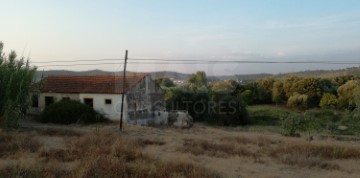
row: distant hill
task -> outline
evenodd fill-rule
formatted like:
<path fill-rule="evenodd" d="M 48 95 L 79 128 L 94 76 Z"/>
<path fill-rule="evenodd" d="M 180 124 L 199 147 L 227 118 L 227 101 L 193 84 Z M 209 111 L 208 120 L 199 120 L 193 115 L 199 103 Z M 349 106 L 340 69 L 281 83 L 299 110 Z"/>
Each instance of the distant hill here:
<path fill-rule="evenodd" d="M 38 80 L 42 78 L 40 77 L 45 77 L 53 75 L 69 75 L 82 76 L 101 75 L 105 75 L 122 74 L 122 72 L 112 72 L 99 70 L 81 71 L 77 71 L 59 70 L 51 70 L 47 71 L 37 71 L 36 74 L 36 79 Z M 166 77 L 171 78 L 178 80 L 187 80 L 185 79 L 189 78 L 190 74 L 185 74 L 176 72 L 166 71 L 162 71 L 158 72 L 151 72 L 150 75 L 154 78 Z M 127 73 L 136 73 L 134 72 L 128 71 Z"/>
<path fill-rule="evenodd" d="M 210 81 L 229 80 L 233 80 L 245 82 L 251 81 L 259 79 L 266 77 L 277 77 L 275 78 L 287 76 L 312 77 L 319 77 L 324 78 L 337 76 L 348 75 L 355 75 L 360 76 L 360 67 L 353 67 L 351 68 L 335 70 L 321 70 L 305 71 L 289 73 L 277 74 L 276 75 L 263 73 L 259 74 L 237 74 L 230 76 L 208 76 L 208 80 Z M 51 75 L 86 75 L 84 76 L 93 75 L 110 75 L 114 74 L 114 72 L 105 71 L 99 70 L 81 71 L 77 72 L 78 71 L 56 70 L 51 70 L 49 71 L 37 71 L 36 76 L 38 80 L 43 76 L 44 77 Z M 157 72 L 150 72 L 150 74 L 153 78 L 157 78 L 164 77 L 171 78 L 177 80 L 185 80 L 189 78 L 191 74 L 186 74 L 177 72 L 169 71 L 161 71 Z M 126 73 L 136 73 L 130 71 Z M 115 73 L 119 74 L 119 72 Z"/>
<path fill-rule="evenodd" d="M 281 74 L 276 75 L 279 76 L 287 76 L 289 75 L 303 77 L 316 77 L 325 78 L 337 76 L 348 75 L 353 75 L 360 76 L 360 67 L 353 67 L 351 68 L 342 69 L 336 70 L 319 70 L 305 71 L 289 73 Z"/>
<path fill-rule="evenodd" d="M 159 78 L 163 77 L 172 78 L 178 80 L 185 80 L 189 78 L 191 74 L 186 74 L 177 72 L 167 71 L 161 71 L 157 72 L 152 72 L 150 73 L 153 78 Z"/>
<path fill-rule="evenodd" d="M 211 81 L 228 80 L 234 80 L 240 82 L 240 81 L 245 82 L 247 82 L 259 79 L 266 77 L 274 76 L 273 74 L 269 74 L 264 73 L 260 74 L 239 74 L 231 76 L 208 76 L 208 81 L 213 82 Z"/>

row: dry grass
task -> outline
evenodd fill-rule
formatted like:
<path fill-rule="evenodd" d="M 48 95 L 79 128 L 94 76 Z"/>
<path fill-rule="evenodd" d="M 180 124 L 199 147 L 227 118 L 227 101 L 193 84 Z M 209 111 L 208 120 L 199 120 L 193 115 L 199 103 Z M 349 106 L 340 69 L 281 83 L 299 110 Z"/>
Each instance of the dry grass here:
<path fill-rule="evenodd" d="M 67 177 L 72 178 L 75 176 L 71 176 L 71 172 L 69 170 L 63 169 L 61 165 L 54 163 L 50 164 L 36 163 L 28 164 L 30 163 L 18 163 L 14 164 L 11 164 L 1 169 L 0 170 L 0 177 L 13 178 L 48 178 Z"/>
<path fill-rule="evenodd" d="M 75 137 L 79 137 L 83 134 L 81 133 L 80 132 L 69 129 L 52 128 L 50 129 L 38 130 L 38 133 L 42 135 L 51 136 L 58 136 Z"/>
<path fill-rule="evenodd" d="M 341 146 L 333 145 L 319 145 L 307 143 L 296 143 L 294 144 L 282 144 L 277 147 L 277 148 L 270 150 L 270 154 L 272 157 L 276 157 L 280 155 L 287 154 L 299 155 L 303 155 L 306 157 L 318 157 L 324 159 L 359 159 L 360 157 L 360 150 L 355 148 Z"/>
<path fill-rule="evenodd" d="M 72 153 L 68 150 L 60 149 L 51 149 L 49 150 L 44 150 L 39 153 L 39 156 L 42 158 L 44 158 L 44 161 L 51 161 L 55 160 L 63 162 L 68 162 L 75 161 L 77 157 L 77 156 Z"/>
<path fill-rule="evenodd" d="M 276 157 L 280 162 L 287 165 L 303 167 L 308 168 L 318 168 L 330 170 L 336 170 L 340 169 L 340 166 L 338 164 L 334 163 L 331 162 L 318 157 L 307 157 L 302 154 L 283 154 L 280 156 Z"/>
<path fill-rule="evenodd" d="M 69 178 L 82 177 L 202 177 L 267 177 L 263 175 L 271 175 L 281 177 L 286 174 L 290 176 L 298 174 L 305 175 L 315 173 L 320 176 L 325 172 L 336 177 L 356 177 L 360 171 L 355 165 L 360 159 L 359 143 L 349 147 L 350 142 L 326 141 L 316 141 L 308 142 L 300 138 L 288 138 L 279 136 L 260 134 L 217 131 L 213 129 L 207 132 L 193 132 L 194 136 L 186 139 L 188 131 L 176 130 L 177 135 L 170 130 L 172 134 L 156 135 L 159 131 L 140 127 L 142 130 L 130 130 L 124 134 L 117 132 L 110 132 L 98 133 L 88 132 L 84 129 L 77 131 L 69 132 L 64 129 L 50 129 L 34 132 L 12 132 L 6 133 L 0 132 L 0 159 L 0 177 L 65 177 Z M 55 147 L 47 147 L 50 142 Z M 147 132 L 139 137 L 138 133 Z M 42 138 L 46 135 L 46 140 Z M 52 136 L 57 139 L 52 140 Z"/>
<path fill-rule="evenodd" d="M 70 178 L 81 177 L 91 178 L 104 177 L 136 177 L 140 178 L 151 177 L 157 178 L 178 177 L 221 177 L 220 175 L 197 165 L 190 163 L 183 162 L 163 161 L 153 158 L 143 153 L 142 150 L 146 145 L 160 146 L 165 144 L 165 142 L 153 140 L 141 139 L 128 139 L 121 136 L 112 134 L 100 135 L 91 134 L 77 137 L 64 137 L 66 145 L 65 149 L 55 149 L 43 150 L 36 152 L 40 145 L 31 151 L 38 154 L 33 163 L 24 164 L 20 162 L 9 164 L 0 168 L 0 177 L 53 177 L 66 177 Z M 1 133 L 0 137 L 3 148 L 16 148 L 12 145 L 18 146 L 21 150 L 26 149 L 29 144 L 20 144 L 27 139 L 32 140 L 34 135 L 27 137 L 24 134 L 15 133 Z M 75 163 L 69 170 L 64 168 L 67 163 Z"/>
<path fill-rule="evenodd" d="M 197 156 L 200 155 L 206 155 L 214 157 L 222 157 L 226 158 L 233 156 L 252 157 L 255 163 L 263 164 L 264 162 L 262 158 L 270 158 L 279 163 L 292 166 L 296 166 L 304 168 L 317 168 L 329 170 L 339 170 L 340 166 L 333 160 L 350 159 L 360 159 L 360 150 L 352 147 L 346 147 L 337 145 L 309 143 L 304 141 L 290 142 L 286 142 L 282 140 L 275 140 L 262 136 L 252 139 L 244 137 L 223 137 L 219 139 L 219 143 L 212 142 L 205 140 L 184 139 L 183 146 L 178 150 L 184 153 L 189 153 Z"/>
<path fill-rule="evenodd" d="M 279 140 L 275 140 L 267 138 L 269 137 L 259 136 L 254 138 L 250 138 L 238 136 L 239 137 L 224 137 L 220 138 L 221 143 L 222 142 L 225 142 L 234 144 L 234 143 L 242 145 L 256 145 L 260 147 L 267 146 L 275 144 L 278 144 L 282 142 Z"/>
<path fill-rule="evenodd" d="M 291 165 L 295 165 L 301 167 L 314 168 L 318 168 L 330 170 L 337 170 L 341 167 L 336 163 L 332 162 L 336 160 L 347 159 L 360 159 L 360 150 L 354 148 L 335 145 L 316 144 L 306 143 L 294 143 L 292 144 L 282 144 L 268 151 L 269 156 L 284 164 Z"/>
<path fill-rule="evenodd" d="M 151 145 L 160 146 L 165 145 L 165 142 L 163 141 L 154 140 L 144 139 L 138 139 L 137 142 L 141 145 L 145 146 L 147 145 Z"/>
<path fill-rule="evenodd" d="M 33 134 L 29 134 L 12 132 L 0 132 L 0 157 L 8 156 L 13 155 L 20 152 L 22 153 L 31 152 L 35 152 L 39 149 L 40 145 L 37 140 L 34 139 L 34 135 Z"/>
<path fill-rule="evenodd" d="M 184 139 L 183 147 L 179 149 L 181 152 L 194 154 L 195 155 L 205 155 L 219 157 L 223 157 L 225 158 L 231 156 L 239 156 L 254 157 L 254 153 L 239 145 L 231 144 L 220 144 L 204 140 Z"/>

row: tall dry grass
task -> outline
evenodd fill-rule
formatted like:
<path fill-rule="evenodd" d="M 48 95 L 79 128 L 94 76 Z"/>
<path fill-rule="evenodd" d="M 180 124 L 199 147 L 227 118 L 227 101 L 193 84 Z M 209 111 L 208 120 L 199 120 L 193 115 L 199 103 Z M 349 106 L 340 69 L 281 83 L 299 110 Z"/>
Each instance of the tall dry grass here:
<path fill-rule="evenodd" d="M 37 151 L 40 147 L 40 143 L 35 139 L 34 138 L 34 134 L 29 134 L 13 132 L 1 132 L 0 130 L 0 157 L 12 156 L 18 153 L 25 153 L 29 152 L 32 153 Z"/>
<path fill-rule="evenodd" d="M 264 136 L 249 138 L 239 136 L 237 137 L 223 137 L 217 140 L 212 141 L 192 139 L 184 139 L 182 147 L 178 150 L 184 153 L 189 153 L 195 155 L 205 155 L 215 157 L 222 157 L 227 158 L 233 156 L 252 157 L 256 163 L 264 163 L 263 158 L 269 158 L 282 164 L 307 168 L 317 168 L 331 170 L 338 170 L 342 167 L 336 163 L 336 160 L 347 159 L 360 159 L 360 148 L 331 144 L 309 143 L 309 142 L 297 140 L 297 141 L 282 139 L 284 140 L 271 139 Z"/>
<path fill-rule="evenodd" d="M 251 151 L 240 145 L 236 144 L 230 144 L 222 143 L 222 144 L 209 141 L 205 140 L 185 139 L 184 140 L 183 147 L 179 148 L 179 151 L 186 153 L 190 153 L 196 155 L 205 155 L 218 157 L 222 157 L 226 158 L 230 156 L 244 156 L 253 157 L 255 153 Z"/>
<path fill-rule="evenodd" d="M 180 177 L 190 177 L 194 178 L 201 177 L 222 177 L 218 174 L 200 166 L 185 162 L 167 161 L 152 158 L 141 151 L 147 146 L 161 146 L 167 143 L 158 140 L 136 139 L 129 139 L 119 135 L 109 134 L 91 134 L 74 137 L 64 136 L 65 148 L 61 149 L 45 149 L 39 150 L 40 144 L 32 145 L 26 140 L 33 140 L 37 135 L 26 136 L 25 134 L 13 132 L 11 133 L 0 133 L 0 139 L 1 143 L 4 148 L 13 148 L 17 147 L 17 150 L 28 150 L 32 152 L 34 157 L 32 162 L 16 161 L 10 164 L 0 167 L 0 177 L 27 177 L 31 178 L 35 177 L 39 178 L 58 177 L 76 178 L 79 177 L 89 178 L 116 177 L 136 177 L 140 178 L 151 177 L 155 178 Z M 21 154 L 17 159 L 21 160 Z M 42 133 L 46 135 L 49 133 Z"/>

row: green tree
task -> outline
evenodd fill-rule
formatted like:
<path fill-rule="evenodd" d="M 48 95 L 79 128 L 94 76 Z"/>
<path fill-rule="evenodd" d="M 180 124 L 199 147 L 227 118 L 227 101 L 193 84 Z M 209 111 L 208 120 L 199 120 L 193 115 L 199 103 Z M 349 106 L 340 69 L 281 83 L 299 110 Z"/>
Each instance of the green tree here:
<path fill-rule="evenodd" d="M 283 79 L 283 86 L 285 94 L 287 98 L 291 97 L 294 93 L 292 86 L 294 85 L 294 83 L 301 79 L 301 78 L 294 76 L 290 76 Z"/>
<path fill-rule="evenodd" d="M 265 103 L 267 104 L 271 103 L 272 99 L 272 96 L 273 86 L 275 82 L 275 79 L 271 77 L 266 77 L 268 78 L 264 78 L 257 81 L 259 89 L 262 93 L 261 103 Z"/>
<path fill-rule="evenodd" d="M 30 66 L 29 60 L 25 61 L 24 58 L 17 59 L 17 54 L 13 51 L 6 57 L 3 51 L 3 44 L 4 43 L 0 42 L 0 125 L 4 128 L 8 129 L 12 128 L 17 127 L 18 123 L 18 119 L 22 118 L 29 104 L 29 96 L 36 69 Z"/>
<path fill-rule="evenodd" d="M 165 88 L 174 87 L 175 85 L 174 83 L 171 79 L 164 77 L 165 78 L 161 78 L 155 79 L 155 83 L 161 87 L 161 88 Z"/>
<path fill-rule="evenodd" d="M 355 91 L 359 90 L 360 86 L 360 84 L 359 80 L 349 80 L 343 85 L 338 88 L 338 90 L 339 104 L 341 108 L 349 108 L 347 107 L 353 108 L 355 105 L 354 101 L 354 97 Z"/>
<path fill-rule="evenodd" d="M 207 77 L 205 72 L 203 71 L 199 71 L 195 74 L 192 74 L 188 80 L 188 83 L 193 86 L 195 87 L 199 87 L 206 86 L 207 84 Z"/>
<path fill-rule="evenodd" d="M 168 90 L 165 96 L 165 100 L 167 109 L 170 110 L 185 110 L 189 112 L 189 113 L 193 118 L 195 122 L 204 121 L 209 118 L 208 105 L 210 98 L 211 92 L 205 88 L 197 88 L 193 89 L 186 87 L 173 87 Z"/>
<path fill-rule="evenodd" d="M 319 79 L 310 77 L 306 77 L 308 78 L 303 78 L 297 81 L 292 85 L 291 90 L 293 93 L 297 93 L 303 95 L 307 95 L 308 99 L 308 107 L 311 107 L 318 106 L 322 95 L 321 87 L 319 81 Z"/>
<path fill-rule="evenodd" d="M 225 80 L 223 81 L 219 81 L 210 83 L 208 86 L 208 88 L 215 92 L 221 93 L 234 94 L 238 94 L 236 93 L 240 92 L 239 85 L 236 81 L 232 80 Z"/>
<path fill-rule="evenodd" d="M 286 99 L 286 94 L 284 88 L 284 84 L 282 80 L 278 80 L 280 81 L 276 81 L 273 85 L 272 94 L 272 101 L 276 103 L 276 104 L 280 104 L 281 103 L 286 102 L 287 98 Z"/>
<path fill-rule="evenodd" d="M 294 93 L 294 95 L 289 98 L 287 104 L 288 107 L 294 108 L 301 109 L 303 110 L 308 108 L 309 104 L 308 95 L 296 93 Z"/>
<path fill-rule="evenodd" d="M 321 85 L 321 89 L 323 93 L 330 93 L 336 95 L 338 86 L 334 85 L 331 80 L 332 79 L 320 79 L 319 82 L 320 87 Z"/>
<path fill-rule="evenodd" d="M 244 101 L 246 104 L 250 104 L 254 103 L 254 102 L 256 99 L 256 95 L 250 90 L 245 90 L 245 91 L 241 93 L 241 97 Z"/>
<path fill-rule="evenodd" d="M 322 98 L 321 98 L 319 106 L 322 108 L 328 109 L 329 108 L 333 109 L 336 108 L 339 102 L 336 96 L 330 93 L 326 93 L 324 94 L 323 94 Z"/>
<path fill-rule="evenodd" d="M 245 105 L 245 104 L 241 99 L 230 94 L 218 93 L 213 93 L 212 96 L 210 103 L 209 112 L 210 110 L 210 115 L 209 122 L 212 123 L 216 123 L 217 125 L 230 126 L 245 125 L 249 123 L 250 123 Z"/>
<path fill-rule="evenodd" d="M 263 86 L 257 81 L 253 82 L 250 82 L 246 83 L 244 87 L 246 92 L 246 90 L 250 90 L 252 94 L 251 96 L 256 97 L 252 99 L 248 98 L 249 99 L 247 104 L 259 104 L 270 103 L 271 101 L 271 96 L 269 96 L 267 92 Z"/>

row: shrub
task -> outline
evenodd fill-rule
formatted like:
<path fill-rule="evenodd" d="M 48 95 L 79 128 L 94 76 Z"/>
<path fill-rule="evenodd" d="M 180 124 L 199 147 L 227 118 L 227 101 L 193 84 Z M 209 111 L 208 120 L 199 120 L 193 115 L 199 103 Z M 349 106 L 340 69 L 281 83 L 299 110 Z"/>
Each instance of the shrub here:
<path fill-rule="evenodd" d="M 283 134 L 286 136 L 300 136 L 300 132 L 304 130 L 305 130 L 305 118 L 298 114 L 291 114 L 281 119 L 281 127 L 283 130 Z"/>
<path fill-rule="evenodd" d="M 336 96 L 332 94 L 328 93 L 325 93 L 322 97 L 320 101 L 319 107 L 320 106 L 322 108 L 336 108 L 339 102 Z"/>
<path fill-rule="evenodd" d="M 294 95 L 289 98 L 288 101 L 287 106 L 292 108 L 303 109 L 307 109 L 309 104 L 308 95 L 302 94 L 294 93 Z"/>
<path fill-rule="evenodd" d="M 46 123 L 71 124 L 74 123 L 83 123 L 87 124 L 107 121 L 107 118 L 106 118 L 101 114 L 96 111 L 91 107 L 79 102 L 80 101 L 68 100 L 62 100 L 49 106 L 45 108 L 40 118 L 40 121 Z"/>

